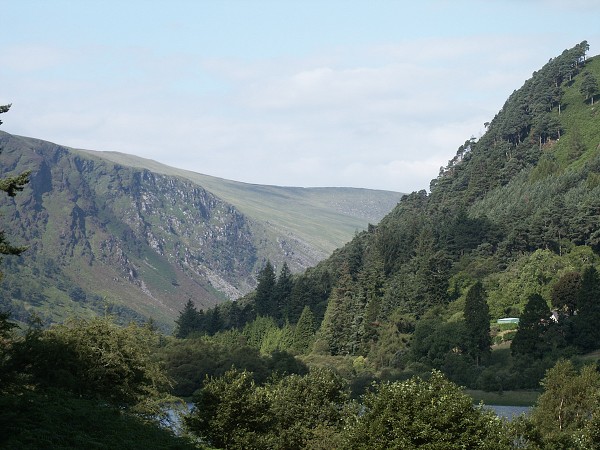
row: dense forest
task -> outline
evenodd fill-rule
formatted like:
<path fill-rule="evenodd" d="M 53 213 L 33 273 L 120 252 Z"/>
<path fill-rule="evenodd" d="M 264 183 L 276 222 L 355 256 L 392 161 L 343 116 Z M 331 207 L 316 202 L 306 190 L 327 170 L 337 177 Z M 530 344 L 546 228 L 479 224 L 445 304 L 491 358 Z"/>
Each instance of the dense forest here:
<path fill-rule="evenodd" d="M 600 126 L 594 98 L 599 93 L 600 59 L 585 57 L 589 47 L 585 41 L 553 58 L 511 95 L 479 139 L 467 138 L 427 190 L 405 195 L 391 213 L 316 266 L 294 276 L 285 263 L 276 268 L 268 261 L 259 273 L 257 289 L 245 297 L 202 311 L 191 298 L 179 315 L 173 337 L 159 334 L 151 323 L 118 327 L 108 318 L 74 321 L 44 330 L 34 321 L 18 334 L 8 314 L 1 316 L 2 345 L 1 364 L 3 425 L 14 432 L 0 439 L 13 448 L 75 448 L 82 443 L 97 442 L 96 448 L 111 448 L 109 440 L 120 434 L 139 436 L 140 447 L 163 448 L 213 447 L 227 449 L 360 449 L 463 448 L 600 449 L 600 374 L 597 363 L 600 346 Z M 481 407 L 459 386 L 500 393 L 510 390 L 542 389 L 531 415 L 507 423 Z M 184 431 L 177 437 L 154 425 L 178 398 L 190 399 L 196 407 L 184 417 Z M 52 441 L 63 418 L 83 408 L 98 411 L 101 431 L 86 423 L 69 430 L 67 444 Z M 142 443 L 146 429 L 148 439 L 165 439 L 163 446 Z M 103 441 L 104 426 L 112 430 Z M 120 423 L 112 429 L 108 417 Z"/>
<path fill-rule="evenodd" d="M 428 373 L 432 369 L 441 370 L 453 381 L 472 388 L 499 390 L 537 387 L 546 370 L 560 358 L 584 354 L 600 347 L 598 292 L 600 193 L 600 130 L 594 96 L 599 92 L 600 60 L 586 57 L 588 46 L 585 41 L 549 61 L 508 98 L 500 112 L 486 126 L 486 132 L 480 139 L 468 138 L 426 190 L 406 195 L 392 212 L 377 225 L 360 234 L 325 261 L 299 276 L 292 276 L 285 264 L 278 271 L 268 262 L 258 276 L 258 286 L 254 294 L 207 311 L 197 311 L 191 300 L 179 316 L 176 334 L 180 339 L 192 335 L 228 333 L 265 354 L 277 350 L 304 356 L 305 361 L 347 361 L 357 378 L 392 379 Z M 495 323 L 501 318 L 520 318 L 521 322 L 504 324 Z"/>

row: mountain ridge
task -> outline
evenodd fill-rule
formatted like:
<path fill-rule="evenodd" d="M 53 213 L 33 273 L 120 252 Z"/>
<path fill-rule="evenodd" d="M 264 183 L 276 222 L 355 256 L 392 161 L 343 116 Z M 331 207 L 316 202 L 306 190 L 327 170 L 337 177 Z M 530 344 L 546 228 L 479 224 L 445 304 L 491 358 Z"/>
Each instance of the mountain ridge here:
<path fill-rule="evenodd" d="M 121 153 L 117 162 L 102 157 L 103 153 L 72 149 L 41 140 L 0 132 L 0 145 L 5 149 L 1 157 L 3 174 L 31 169 L 31 182 L 15 200 L 2 202 L 2 210 L 10 232 L 17 240 L 30 245 L 31 249 L 7 265 L 6 279 L 1 286 L 4 307 L 13 309 L 21 320 L 31 311 L 37 311 L 48 321 L 62 320 L 68 316 L 102 312 L 107 309 L 118 315 L 136 319 L 153 317 L 163 324 L 169 324 L 188 298 L 194 298 L 200 307 L 207 307 L 228 298 L 236 298 L 253 288 L 257 269 L 269 259 L 279 266 L 286 262 L 293 271 L 300 271 L 326 256 L 331 249 L 368 225 L 367 220 L 340 213 L 333 213 L 313 199 L 303 199 L 295 189 L 255 186 L 252 192 L 245 185 L 176 169 Z M 239 208 L 198 183 L 208 179 L 213 189 L 221 183 L 223 196 L 234 199 Z M 401 195 L 382 191 L 381 202 L 393 206 Z M 261 208 L 267 212 L 277 207 L 280 217 L 269 222 L 261 218 Z M 311 192 L 320 201 L 326 202 L 332 191 Z M 274 192 L 284 199 L 273 207 Z M 334 190 L 343 197 L 351 190 Z M 125 165 L 123 159 L 134 161 L 137 165 Z M 33 277 L 29 286 L 22 278 Z M 315 223 L 314 229 L 306 231 L 311 222 Z M 155 173 L 144 166 L 157 167 Z M 328 227 L 338 228 L 327 233 Z"/>

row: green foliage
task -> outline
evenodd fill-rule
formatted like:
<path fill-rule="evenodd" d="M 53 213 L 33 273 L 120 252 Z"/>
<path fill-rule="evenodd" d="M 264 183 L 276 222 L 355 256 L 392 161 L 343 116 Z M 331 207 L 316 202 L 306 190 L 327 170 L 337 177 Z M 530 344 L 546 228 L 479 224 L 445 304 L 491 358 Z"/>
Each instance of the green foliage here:
<path fill-rule="evenodd" d="M 595 104 L 594 103 L 594 96 L 599 92 L 598 82 L 596 78 L 589 72 L 585 72 L 581 83 L 580 92 L 584 95 L 586 100 L 590 100 L 591 105 Z"/>
<path fill-rule="evenodd" d="M 198 449 L 196 445 L 183 438 L 176 437 L 169 431 L 100 401 L 78 398 L 61 391 L 38 392 L 27 391 L 4 393 L 0 398 L 0 428 L 5 431 L 0 434 L 0 447 L 7 449 L 24 449 L 35 450 L 58 449 L 62 450 L 87 448 L 101 450 L 112 450 L 116 448 L 125 448 L 133 450 L 143 450 L 154 448 L 177 450 Z"/>
<path fill-rule="evenodd" d="M 175 336 L 178 338 L 187 338 L 191 333 L 200 331 L 202 327 L 202 315 L 196 308 L 191 299 L 190 298 L 184 307 L 179 316 L 175 321 L 176 325 Z"/>
<path fill-rule="evenodd" d="M 600 448 L 598 439 L 598 420 L 600 412 L 598 406 L 598 394 L 600 390 L 600 375 L 594 366 L 585 366 L 578 372 L 570 361 L 560 360 L 556 365 L 547 371 L 542 383 L 544 391 L 540 396 L 529 418 L 523 418 L 515 424 L 515 439 L 521 443 L 521 448 L 592 450 Z"/>
<path fill-rule="evenodd" d="M 147 327 L 140 327 L 133 324 L 126 327 L 121 327 L 113 323 L 110 318 L 97 318 L 90 320 L 76 320 L 45 330 L 31 329 L 22 340 L 14 343 L 10 363 L 14 370 L 20 370 L 28 383 L 44 389 L 51 388 L 60 389 L 80 397 L 94 399 L 102 399 L 116 405 L 127 406 L 146 414 L 156 414 L 161 410 L 163 402 L 169 400 L 168 391 L 170 387 L 170 382 L 159 364 L 151 357 L 160 342 L 158 336 Z"/>
<path fill-rule="evenodd" d="M 249 373 L 230 370 L 222 377 L 209 379 L 195 397 L 194 402 L 196 407 L 186 421 L 186 425 L 192 433 L 216 446 L 231 449 L 309 448 L 326 433 L 329 442 L 339 433 L 344 422 L 344 407 L 348 400 L 347 387 L 340 377 L 328 370 L 316 370 L 304 376 L 294 375 L 285 377 L 261 387 L 257 386 Z"/>
<path fill-rule="evenodd" d="M 334 355 L 352 355 L 360 348 L 361 334 L 365 300 L 358 289 L 358 285 L 352 278 L 347 265 L 345 265 L 337 284 L 331 295 L 318 337 L 327 345 L 328 352 Z"/>
<path fill-rule="evenodd" d="M 577 272 L 569 272 L 564 275 L 553 285 L 551 294 L 552 306 L 563 316 L 569 317 L 573 315 L 577 307 L 577 302 L 576 298 L 581 284 L 581 275 Z"/>
<path fill-rule="evenodd" d="M 186 339 L 170 339 L 160 350 L 158 354 L 169 376 L 174 381 L 173 394 L 182 397 L 190 397 L 200 388 L 207 377 L 220 377 L 232 368 L 251 373 L 255 383 L 264 384 L 271 375 L 275 373 L 283 374 L 304 373 L 307 369 L 304 364 L 285 351 L 276 350 L 267 355 L 261 354 L 258 348 L 249 347 L 246 343 L 246 337 L 237 331 L 228 331 L 209 337 L 204 336 Z"/>
<path fill-rule="evenodd" d="M 523 313 L 520 318 L 519 327 L 511 345 L 511 350 L 514 355 L 521 355 L 536 358 L 542 358 L 549 348 L 548 337 L 549 331 L 553 326 L 550 310 L 545 300 L 538 294 L 531 294 L 529 297 Z"/>
<path fill-rule="evenodd" d="M 494 449 L 511 448 L 503 433 L 501 422 L 491 413 L 474 406 L 471 398 L 462 392 L 457 386 L 450 382 L 438 372 L 434 372 L 428 381 L 416 377 L 403 382 L 383 383 L 373 392 L 367 393 L 363 399 L 364 411 L 352 426 L 347 428 L 345 449 L 414 449 L 421 448 L 446 450 L 467 448 Z"/>
<path fill-rule="evenodd" d="M 467 351 L 479 364 L 479 360 L 490 352 L 491 341 L 490 332 L 490 319 L 489 310 L 485 296 L 485 292 L 481 283 L 479 281 L 471 287 L 467 293 L 465 303 L 464 312 L 466 336 L 466 343 Z"/>
<path fill-rule="evenodd" d="M 260 272 L 257 278 L 257 286 L 254 299 L 257 315 L 262 316 L 269 316 L 277 312 L 277 307 L 275 295 L 276 278 L 273 266 L 269 260 L 267 262 Z"/>
<path fill-rule="evenodd" d="M 298 354 L 308 353 L 311 348 L 315 338 L 315 322 L 314 315 L 309 307 L 305 306 L 295 327 L 293 333 L 293 342 L 291 348 L 292 351 Z"/>
<path fill-rule="evenodd" d="M 596 349 L 600 347 L 600 277 L 596 269 L 592 265 L 584 271 L 576 296 L 576 301 L 577 315 L 572 319 L 576 328 L 576 343 L 582 350 L 587 351 Z"/>
<path fill-rule="evenodd" d="M 0 178 L 0 190 L 6 193 L 10 197 L 15 197 L 18 192 L 23 190 L 25 185 L 29 182 L 31 171 L 29 170 L 16 175 Z M 0 255 L 19 255 L 25 251 L 28 247 L 20 246 L 14 246 L 10 244 L 3 228 L 0 232 Z M 9 110 L 11 105 L 0 105 L 0 114 L 5 113 Z M 0 272 L 0 280 L 2 277 L 2 272 Z M 2 150 L 0 147 L 0 154 Z"/>
<path fill-rule="evenodd" d="M 229 449 L 258 448 L 268 448 L 263 437 L 264 433 L 268 428 L 270 418 L 267 413 L 268 401 L 263 392 L 258 390 L 250 373 L 229 370 L 222 377 L 209 379 L 194 398 L 195 411 L 185 421 L 187 428 L 199 437 L 217 447 Z"/>

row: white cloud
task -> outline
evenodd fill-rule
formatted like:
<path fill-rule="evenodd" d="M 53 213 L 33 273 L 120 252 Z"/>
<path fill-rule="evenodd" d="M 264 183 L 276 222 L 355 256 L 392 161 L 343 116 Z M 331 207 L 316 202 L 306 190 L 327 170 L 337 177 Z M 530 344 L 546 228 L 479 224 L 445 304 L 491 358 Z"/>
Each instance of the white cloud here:
<path fill-rule="evenodd" d="M 474 38 L 451 38 L 404 41 L 390 44 L 337 49 L 306 57 L 247 60 L 231 58 L 207 59 L 193 53 L 166 53 L 141 47 L 123 48 L 98 47 L 68 51 L 58 48 L 30 49 L 29 57 L 44 52 L 48 55 L 35 63 L 15 65 L 21 47 L 8 48 L 0 56 L 11 55 L 13 63 L 3 67 L 7 73 L 3 93 L 14 106 L 2 129 L 77 147 L 128 152 L 211 175 L 257 183 L 311 186 L 343 185 L 409 191 L 423 189 L 454 154 L 457 147 L 472 135 L 478 136 L 485 121 L 490 121 L 507 97 L 550 57 L 561 52 L 547 49 L 546 36 L 484 37 Z M 52 78 L 40 76 L 48 68 L 65 70 L 69 76 Z"/>

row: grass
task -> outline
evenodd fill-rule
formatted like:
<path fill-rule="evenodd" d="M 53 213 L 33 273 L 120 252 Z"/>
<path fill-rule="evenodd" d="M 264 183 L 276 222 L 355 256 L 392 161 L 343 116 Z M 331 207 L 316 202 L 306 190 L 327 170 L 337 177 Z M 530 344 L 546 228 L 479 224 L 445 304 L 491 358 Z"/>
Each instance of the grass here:
<path fill-rule="evenodd" d="M 115 152 L 105 152 L 85 151 L 85 153 L 127 166 L 147 169 L 155 172 L 187 179 L 203 187 L 223 200 L 233 205 L 244 214 L 259 222 L 268 222 L 271 227 L 284 234 L 290 233 L 316 246 L 326 255 L 352 239 L 356 231 L 366 229 L 369 223 L 378 223 L 384 215 L 391 211 L 401 197 L 402 193 L 387 191 L 350 188 L 304 188 L 261 185 L 232 181 L 167 166 L 155 161 Z"/>
<path fill-rule="evenodd" d="M 478 390 L 465 390 L 465 393 L 472 397 L 475 403 L 479 403 L 481 402 L 488 405 L 513 406 L 532 406 L 535 404 L 540 393 L 539 391 L 525 390 L 518 390 L 498 392 L 489 392 Z"/>

